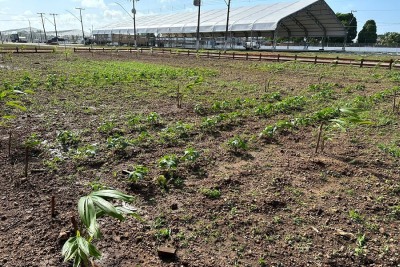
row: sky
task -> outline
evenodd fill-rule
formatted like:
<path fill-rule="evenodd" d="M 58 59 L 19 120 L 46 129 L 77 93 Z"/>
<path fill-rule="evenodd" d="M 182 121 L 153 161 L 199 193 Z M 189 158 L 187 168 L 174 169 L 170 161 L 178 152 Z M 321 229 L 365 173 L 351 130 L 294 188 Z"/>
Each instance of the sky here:
<path fill-rule="evenodd" d="M 116 22 L 122 19 L 128 19 L 132 8 L 132 0 L 0 0 L 0 31 L 23 28 L 29 27 L 29 21 L 31 26 L 38 29 L 42 29 L 42 25 L 40 17 L 37 13 L 45 13 L 44 16 L 46 31 L 54 31 L 54 18 L 51 14 L 57 14 L 55 17 L 58 30 L 80 29 L 79 11 L 76 7 L 85 8 L 82 12 L 84 28 L 84 31 L 90 33 L 92 29 L 97 29 L 108 24 Z M 378 34 L 382 34 L 386 32 L 400 32 L 400 0 L 325 0 L 334 12 L 348 13 L 353 11 L 358 21 L 358 32 L 367 20 L 372 19 L 376 21 Z M 143 16 L 151 14 L 162 14 L 174 12 L 192 11 L 196 10 L 193 4 L 193 0 L 136 0 L 135 5 L 137 12 L 137 16 Z M 281 2 L 293 2 L 296 0 L 231 0 L 231 8 L 243 6 Z M 226 0 L 202 0 L 202 10 L 217 9 L 226 9 Z"/>

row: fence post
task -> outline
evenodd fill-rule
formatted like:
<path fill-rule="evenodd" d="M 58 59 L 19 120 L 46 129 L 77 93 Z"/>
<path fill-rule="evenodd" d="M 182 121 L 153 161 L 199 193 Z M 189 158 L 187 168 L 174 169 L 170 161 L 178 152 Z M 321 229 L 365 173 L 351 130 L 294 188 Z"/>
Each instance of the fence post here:
<path fill-rule="evenodd" d="M 247 52 L 246 54 L 246 60 L 248 60 L 248 58 L 249 54 Z"/>
<path fill-rule="evenodd" d="M 89 46 L 89 52 L 91 52 L 91 48 Z"/>
<path fill-rule="evenodd" d="M 105 49 L 103 46 L 103 51 L 104 53 Z"/>
<path fill-rule="evenodd" d="M 235 59 L 235 52 L 233 52 L 233 59 Z"/>
<path fill-rule="evenodd" d="M 19 49 L 17 45 L 16 50 L 16 52 L 19 53 Z"/>
<path fill-rule="evenodd" d="M 261 61 L 262 55 L 260 52 L 259 57 L 259 61 Z"/>
<path fill-rule="evenodd" d="M 209 55 L 209 51 L 207 51 L 207 58 L 211 57 Z"/>
<path fill-rule="evenodd" d="M 278 54 L 277 57 L 277 62 L 281 61 L 280 60 L 280 54 Z"/>
<path fill-rule="evenodd" d="M 361 59 L 360 64 L 360 68 L 362 68 L 363 67 L 364 59 Z"/>
<path fill-rule="evenodd" d="M 37 54 L 37 47 L 35 47 L 35 51 Z"/>
<path fill-rule="evenodd" d="M 389 66 L 389 70 L 392 70 L 392 66 L 394 61 L 393 59 L 390 59 Z"/>
<path fill-rule="evenodd" d="M 314 61 L 314 64 L 317 64 L 317 60 L 318 58 L 316 54 Z"/>
<path fill-rule="evenodd" d="M 296 53 L 295 55 L 295 59 L 293 60 L 297 61 L 297 57 L 298 57 Z"/>
<path fill-rule="evenodd" d="M 220 59 L 221 55 L 221 51 L 219 51 L 219 54 L 218 59 Z"/>

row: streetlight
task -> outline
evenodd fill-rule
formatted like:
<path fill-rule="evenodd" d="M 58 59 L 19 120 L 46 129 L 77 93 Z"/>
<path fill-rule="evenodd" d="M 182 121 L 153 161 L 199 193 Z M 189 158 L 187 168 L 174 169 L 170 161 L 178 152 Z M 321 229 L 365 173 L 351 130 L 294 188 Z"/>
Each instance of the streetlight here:
<path fill-rule="evenodd" d="M 72 13 L 70 11 L 66 10 L 68 12 L 78 20 L 81 22 L 82 35 L 83 39 L 83 44 L 85 44 L 85 37 L 83 27 L 82 11 L 82 10 L 86 10 L 82 8 L 74 8 L 77 9 L 80 11 L 80 18 L 79 18 Z"/>
<path fill-rule="evenodd" d="M 199 31 L 200 25 L 200 14 L 201 0 L 194 0 L 193 3 L 194 6 L 198 6 L 198 17 L 197 22 L 196 39 L 196 51 L 200 50 L 199 49 L 200 43 L 200 35 Z"/>

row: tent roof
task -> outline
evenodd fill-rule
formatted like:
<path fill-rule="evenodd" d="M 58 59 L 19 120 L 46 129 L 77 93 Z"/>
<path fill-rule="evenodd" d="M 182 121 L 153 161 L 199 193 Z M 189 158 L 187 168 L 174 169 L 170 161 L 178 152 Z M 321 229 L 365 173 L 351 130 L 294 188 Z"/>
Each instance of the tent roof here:
<path fill-rule="evenodd" d="M 232 8 L 230 13 L 229 22 L 229 33 L 235 36 L 264 36 L 275 32 L 281 37 L 311 37 L 334 36 L 345 36 L 346 30 L 333 11 L 324 0 L 298 0 L 300 1 L 290 2 Z M 155 34 L 166 34 L 194 36 L 197 29 L 197 12 L 187 12 L 162 15 L 140 16 L 136 18 L 136 28 L 138 34 L 154 33 Z M 226 28 L 226 9 L 201 11 L 200 20 L 200 33 L 204 36 L 211 36 L 224 35 Z M 115 23 L 94 31 L 93 34 L 107 34 L 111 33 L 133 34 L 133 25 L 132 20 Z"/>

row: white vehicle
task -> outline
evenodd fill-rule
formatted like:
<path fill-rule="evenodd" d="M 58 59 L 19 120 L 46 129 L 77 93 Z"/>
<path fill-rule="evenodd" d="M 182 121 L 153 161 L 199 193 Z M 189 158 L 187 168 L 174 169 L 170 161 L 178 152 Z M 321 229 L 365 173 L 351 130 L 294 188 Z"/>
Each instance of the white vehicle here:
<path fill-rule="evenodd" d="M 246 50 L 260 49 L 260 43 L 252 41 L 248 41 L 243 44 L 245 45 L 243 45 Z"/>

